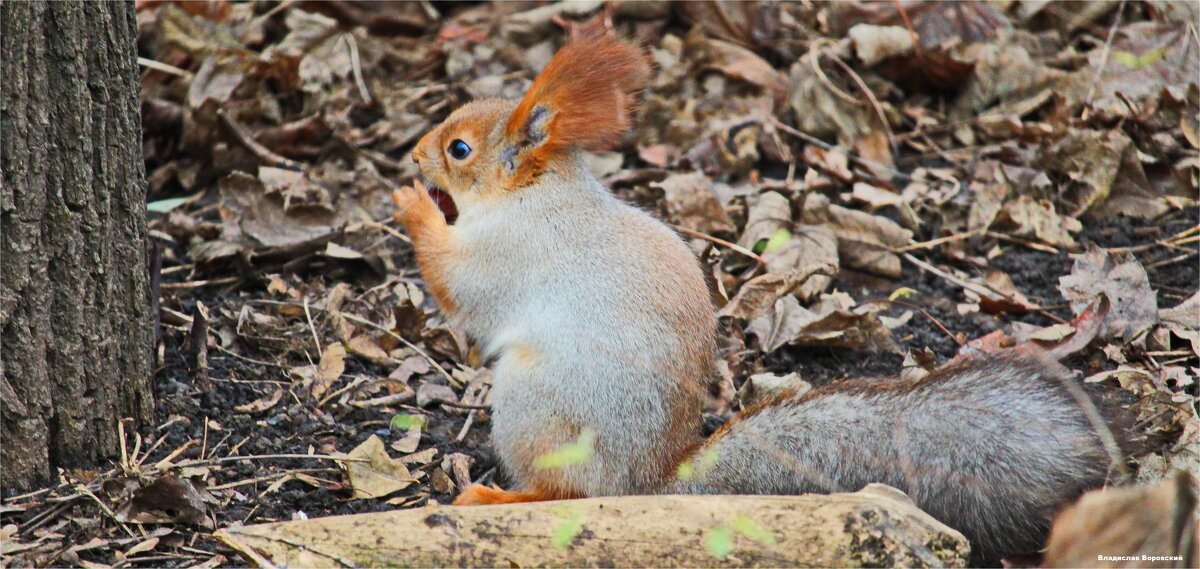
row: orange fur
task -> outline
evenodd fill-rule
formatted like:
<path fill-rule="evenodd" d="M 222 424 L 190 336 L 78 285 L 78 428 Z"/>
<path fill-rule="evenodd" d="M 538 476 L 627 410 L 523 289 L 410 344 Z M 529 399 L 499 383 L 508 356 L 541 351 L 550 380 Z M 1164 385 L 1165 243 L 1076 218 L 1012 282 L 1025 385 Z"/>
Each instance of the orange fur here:
<path fill-rule="evenodd" d="M 448 313 L 453 313 L 457 308 L 450 291 L 446 274 L 449 265 L 455 259 L 455 249 L 453 237 L 443 215 L 427 192 L 425 187 L 419 180 L 414 187 L 405 187 L 393 192 L 392 201 L 396 209 L 393 214 L 396 221 L 405 225 L 412 241 L 419 265 L 430 290 L 443 310 Z"/>
<path fill-rule="evenodd" d="M 522 156 L 522 163 L 515 175 L 515 186 L 523 185 L 544 171 L 551 159 L 577 146 L 593 150 L 603 150 L 616 144 L 631 125 L 631 118 L 636 109 L 636 97 L 650 77 L 650 64 L 639 47 L 621 42 L 596 27 L 585 31 L 565 45 L 544 68 L 505 125 L 505 136 L 511 142 L 519 144 L 522 132 L 536 106 L 544 106 L 552 113 L 547 128 L 547 139 L 537 148 Z"/>
<path fill-rule="evenodd" d="M 531 502 L 578 498 L 576 496 L 562 495 L 538 489 L 527 491 L 505 491 L 498 488 L 491 488 L 478 484 L 472 484 L 467 488 L 454 500 L 453 505 L 460 506 L 503 504 Z"/>

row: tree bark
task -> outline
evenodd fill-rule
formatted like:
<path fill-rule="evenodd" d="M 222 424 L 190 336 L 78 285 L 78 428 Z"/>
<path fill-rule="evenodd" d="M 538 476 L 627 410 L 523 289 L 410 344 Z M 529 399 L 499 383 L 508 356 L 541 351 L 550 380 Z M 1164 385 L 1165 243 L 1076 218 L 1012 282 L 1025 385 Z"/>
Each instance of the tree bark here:
<path fill-rule="evenodd" d="M 135 15 L 131 2 L 0 2 L 0 209 L 0 460 L 0 483 L 6 493 L 52 480 L 57 468 L 95 468 L 117 454 L 117 421 L 126 416 L 143 423 L 150 418 L 151 320 L 146 257 L 145 176 L 141 147 Z"/>

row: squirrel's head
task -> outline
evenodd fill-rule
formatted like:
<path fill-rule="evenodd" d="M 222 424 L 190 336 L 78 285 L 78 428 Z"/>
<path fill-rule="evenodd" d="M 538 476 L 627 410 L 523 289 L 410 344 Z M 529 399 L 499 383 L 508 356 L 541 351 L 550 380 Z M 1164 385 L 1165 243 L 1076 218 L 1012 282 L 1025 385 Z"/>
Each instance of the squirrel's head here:
<path fill-rule="evenodd" d="M 623 43 L 593 27 L 567 43 L 543 69 L 521 101 L 487 99 L 467 104 L 450 115 L 445 122 L 424 136 L 413 150 L 413 157 L 432 189 L 447 193 L 459 207 L 532 184 L 558 160 L 582 149 L 603 150 L 615 145 L 630 126 L 639 93 L 650 76 L 650 66 L 644 53 L 636 46 Z"/>

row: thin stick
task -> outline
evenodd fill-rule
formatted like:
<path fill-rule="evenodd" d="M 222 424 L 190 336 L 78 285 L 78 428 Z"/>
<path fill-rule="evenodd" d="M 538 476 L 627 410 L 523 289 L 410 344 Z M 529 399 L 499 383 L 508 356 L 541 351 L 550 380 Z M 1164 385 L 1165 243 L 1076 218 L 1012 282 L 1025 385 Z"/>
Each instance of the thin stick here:
<path fill-rule="evenodd" d="M 238 141 L 260 159 L 272 166 L 283 168 L 302 173 L 305 169 L 303 164 L 289 159 L 277 154 L 256 141 L 245 128 L 238 123 L 223 110 L 218 110 L 217 114 L 222 123 Z"/>
<path fill-rule="evenodd" d="M 761 265 L 765 266 L 767 263 L 762 257 L 754 252 L 739 245 L 704 233 L 673 224 L 667 224 L 672 228 L 677 231 L 696 238 L 704 239 L 719 245 L 725 246 L 754 260 Z"/>
<path fill-rule="evenodd" d="M 308 301 L 307 302 L 307 296 L 303 301 L 303 307 L 307 322 L 315 343 L 318 354 L 322 354 L 323 350 L 316 330 L 312 319 Z"/>
<path fill-rule="evenodd" d="M 365 325 L 370 326 L 396 339 L 415 351 L 429 362 L 442 375 L 453 385 L 460 388 L 463 386 L 462 382 L 452 376 L 435 360 L 424 351 L 416 346 L 406 339 L 387 328 L 370 321 L 349 313 L 343 313 L 342 316 L 349 320 Z"/>
<path fill-rule="evenodd" d="M 442 375 L 455 386 L 460 388 L 463 386 L 462 382 L 452 376 L 433 358 L 429 354 L 401 336 L 383 326 L 368 320 L 349 313 L 342 313 L 343 317 L 354 322 L 371 327 L 399 341 L 416 352 L 425 359 Z M 270 300 L 262 299 L 255 302 L 270 304 L 289 306 L 301 306 L 299 304 Z M 324 309 L 318 306 L 312 306 L 320 311 Z"/>
<path fill-rule="evenodd" d="M 969 238 L 981 234 L 979 230 L 975 231 L 965 232 L 923 242 L 915 243 L 903 247 L 895 248 L 890 248 L 891 253 L 902 253 L 914 250 L 933 247 L 945 243 Z"/>
<path fill-rule="evenodd" d="M 946 328 L 943 324 L 922 308 L 913 304 L 903 301 L 891 299 L 872 299 L 861 302 L 861 304 L 871 304 L 888 303 L 903 306 L 920 312 L 932 322 L 952 340 L 960 346 L 964 346 L 964 342 Z"/>
<path fill-rule="evenodd" d="M 307 469 L 290 470 L 283 472 L 278 472 L 263 476 L 228 483 L 210 487 L 207 490 L 211 491 L 227 489 L 265 481 L 293 475 L 297 473 L 324 472 L 336 471 L 334 469 L 326 468 L 313 468 Z"/>
<path fill-rule="evenodd" d="M 791 127 L 785 124 L 773 117 L 769 117 L 768 121 L 777 128 L 806 142 L 830 152 L 838 152 L 846 155 L 849 160 L 868 168 L 876 168 L 889 173 L 899 178 L 910 181 L 913 180 L 911 176 L 881 163 L 861 158 L 854 155 L 852 153 L 827 143 Z"/>
<path fill-rule="evenodd" d="M 464 439 L 474 422 L 478 409 L 472 409 L 468 414 L 467 418 L 462 428 L 455 438 L 455 442 L 460 442 Z"/>
<path fill-rule="evenodd" d="M 363 77 L 359 54 L 359 50 L 355 39 L 352 33 L 347 33 L 342 36 L 347 43 L 349 49 L 353 73 L 356 85 L 364 102 L 369 105 L 373 102 L 371 96 Z"/>
<path fill-rule="evenodd" d="M 172 65 L 142 57 L 137 57 L 137 63 L 143 67 L 189 79 L 193 78 L 194 74 L 188 71 Z"/>
<path fill-rule="evenodd" d="M 370 462 L 369 459 L 361 458 L 355 458 L 347 456 L 341 457 L 325 455 L 291 454 L 272 454 L 270 455 L 255 455 L 233 456 L 190 461 L 174 465 L 180 468 L 210 464 L 254 460 L 277 459 L 317 459 L 347 462 Z"/>
<path fill-rule="evenodd" d="M 286 365 L 259 360 L 240 355 L 225 348 L 215 343 L 215 347 L 219 350 L 233 357 L 255 364 L 275 367 L 286 368 L 291 367 Z"/>
<path fill-rule="evenodd" d="M 867 97 L 878 117 L 888 139 L 891 152 L 895 155 L 898 151 L 895 136 L 890 126 L 879 102 L 873 91 L 869 89 L 861 77 L 849 66 L 831 51 L 825 53 L 851 77 Z M 833 40 L 826 40 L 831 43 Z"/>
<path fill-rule="evenodd" d="M 908 253 L 902 253 L 903 257 L 910 262 L 950 282 L 984 296 L 998 296 L 1017 305 L 1027 304 L 1017 300 L 1010 295 L 985 286 L 962 280 L 930 264 L 920 260 Z M 1031 308 L 1035 311 L 1060 324 L 1069 324 L 1066 321 L 1044 310 L 1041 306 L 1034 304 Z"/>
<path fill-rule="evenodd" d="M 381 223 L 377 222 L 364 222 L 361 224 L 365 227 L 369 227 L 381 230 L 400 240 L 411 244 L 412 242 L 410 238 L 397 230 Z"/>
<path fill-rule="evenodd" d="M 1013 237 L 996 232 L 989 231 L 985 234 L 990 237 L 1015 243 L 1031 249 L 1054 254 L 1059 254 L 1059 250 L 1050 246 Z"/>
<path fill-rule="evenodd" d="M 1096 89 L 1101 82 L 1100 77 L 1108 62 L 1111 52 L 1111 48 L 1117 29 L 1122 21 L 1123 13 L 1126 2 L 1126 0 L 1121 0 L 1117 9 L 1117 13 L 1111 26 L 1102 51 L 1100 62 L 1095 71 L 1085 101 L 1090 104 Z"/>
<path fill-rule="evenodd" d="M 201 287 L 228 284 L 238 281 L 242 278 L 235 276 L 233 277 L 227 277 L 216 279 L 176 283 L 162 283 L 159 288 L 168 290 L 197 288 Z"/>

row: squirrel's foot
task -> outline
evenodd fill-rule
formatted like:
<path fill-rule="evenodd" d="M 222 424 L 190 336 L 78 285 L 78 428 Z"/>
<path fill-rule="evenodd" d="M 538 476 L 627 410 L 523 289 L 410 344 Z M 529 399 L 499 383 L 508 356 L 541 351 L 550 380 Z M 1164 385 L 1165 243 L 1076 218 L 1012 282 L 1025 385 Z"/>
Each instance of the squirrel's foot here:
<path fill-rule="evenodd" d="M 479 484 L 473 484 L 468 487 L 454 500 L 453 505 L 458 506 L 501 504 L 544 501 L 558 499 L 559 497 L 539 490 L 519 491 L 507 491 L 496 488 L 492 488 Z"/>
<path fill-rule="evenodd" d="M 411 186 L 405 186 L 392 192 L 392 201 L 396 209 L 393 214 L 396 221 L 402 223 L 411 230 L 416 225 L 422 225 L 439 221 L 445 223 L 443 215 L 430 195 L 422 182 L 418 180 Z"/>

